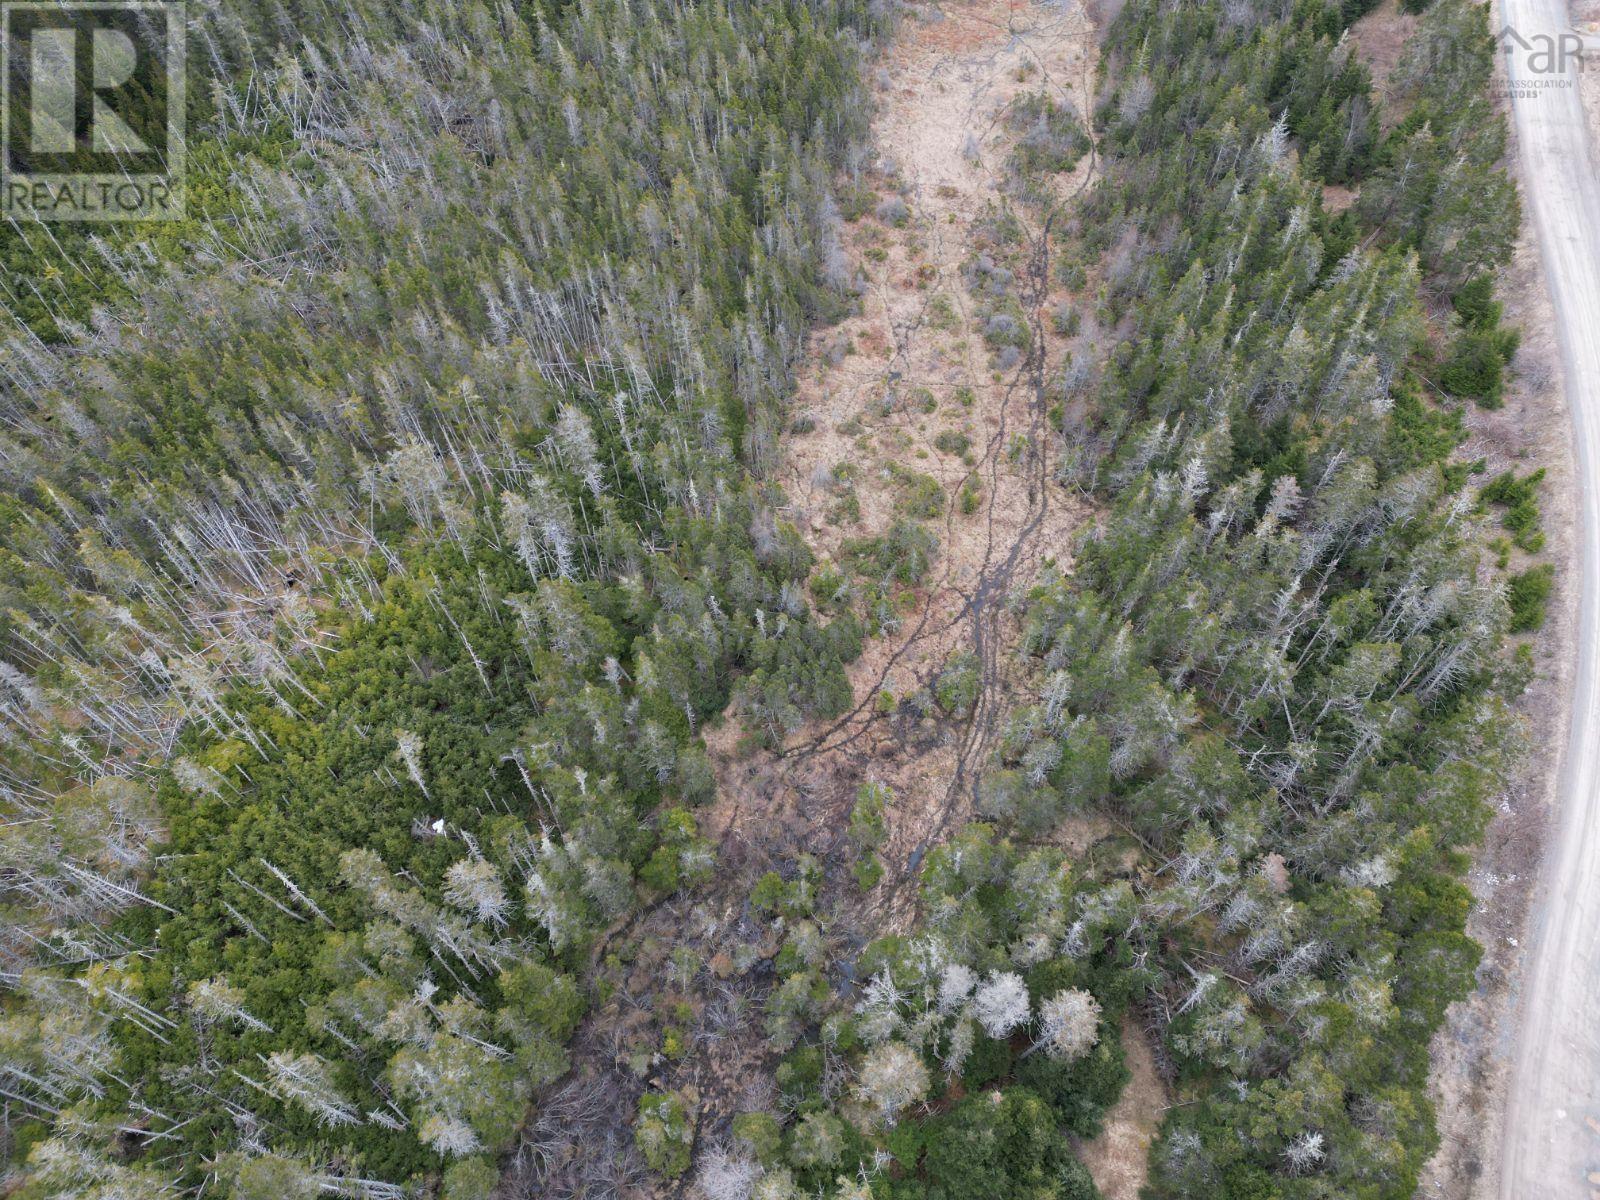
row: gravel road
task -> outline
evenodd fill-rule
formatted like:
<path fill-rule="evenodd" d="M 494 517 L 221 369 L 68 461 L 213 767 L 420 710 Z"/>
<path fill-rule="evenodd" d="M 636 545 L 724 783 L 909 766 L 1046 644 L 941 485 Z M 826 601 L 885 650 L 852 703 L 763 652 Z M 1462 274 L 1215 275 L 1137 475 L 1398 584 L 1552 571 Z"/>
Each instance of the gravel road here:
<path fill-rule="evenodd" d="M 1501 1185 L 1502 1200 L 1557 1200 L 1600 1196 L 1586 1178 L 1600 1168 L 1600 695 L 1595 654 L 1600 638 L 1600 302 L 1600 188 L 1577 84 L 1577 40 L 1572 34 L 1565 0 L 1502 0 L 1508 72 L 1520 152 L 1522 194 L 1537 233 L 1555 311 L 1571 416 L 1582 512 L 1578 544 L 1579 605 L 1572 724 L 1561 767 L 1560 810 L 1554 819 L 1531 927 L 1533 938 L 1519 1002 L 1520 1032 L 1505 1119 Z M 1600 56 L 1590 54 L 1589 69 L 1600 69 Z"/>

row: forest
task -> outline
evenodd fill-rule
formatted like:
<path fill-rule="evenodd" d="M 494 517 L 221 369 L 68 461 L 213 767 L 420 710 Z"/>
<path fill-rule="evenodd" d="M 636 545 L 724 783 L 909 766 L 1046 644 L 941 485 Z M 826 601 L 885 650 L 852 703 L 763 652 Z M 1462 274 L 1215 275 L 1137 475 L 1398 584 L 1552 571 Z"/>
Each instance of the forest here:
<path fill-rule="evenodd" d="M 192 13 L 189 215 L 165 226 L 0 228 L 6 316 L 0 360 L 0 1071 L 7 1196 L 101 1200 L 557 1196 L 538 1133 L 583 1069 L 585 1020 L 614 1000 L 640 918 L 731 887 L 702 817 L 719 790 L 704 735 L 735 721 L 743 754 L 767 752 L 859 703 L 846 673 L 937 559 L 938 485 L 906 467 L 894 519 L 819 562 L 775 484 L 808 335 L 862 303 L 843 246 L 852 223 L 901 219 L 869 172 L 870 72 L 906 12 L 876 1 L 219 0 Z M 1403 1200 L 1438 1141 L 1426 1089 L 1429 1039 L 1475 978 L 1464 869 L 1519 753 L 1516 702 L 1549 589 L 1534 475 L 1493 477 L 1462 456 L 1464 405 L 1497 406 L 1517 343 L 1494 295 L 1521 219 L 1495 107 L 1487 8 L 1466 0 L 1407 1 L 1421 21 L 1380 101 L 1347 36 L 1362 0 L 1130 0 L 1104 31 L 1095 110 L 1080 118 L 1031 91 L 1014 106 L 1008 204 L 1049 211 L 1052 180 L 1094 156 L 1094 187 L 1044 225 L 1051 261 L 1107 334 L 1093 359 L 1049 363 L 1052 485 L 1093 507 L 1080 539 L 1012 601 L 1028 691 L 976 786 L 978 820 L 951 831 L 917 864 L 914 920 L 845 954 L 834 931 L 885 882 L 889 786 L 862 782 L 834 857 L 780 860 L 733 899 L 753 942 L 727 969 L 750 983 L 770 1088 L 716 1128 L 660 1064 L 691 1061 L 673 981 L 711 987 L 704 964 L 674 960 L 650 1012 L 661 1046 L 630 1075 L 629 1144 L 595 1151 L 647 1175 L 588 1178 L 590 1197 L 692 1187 L 709 1200 L 1095 1200 L 1082 1152 L 1125 1087 L 1127 1032 L 1149 1038 L 1171 1099 L 1149 1159 L 1151 1200 Z M 1029 250 L 1003 219 L 966 274 L 997 368 L 1022 363 L 1030 335 L 1000 274 Z M 985 686 L 972 656 L 946 663 L 917 715 L 958 727 Z M 1118 832 L 1077 857 L 1054 834 L 1086 812 Z"/>
<path fill-rule="evenodd" d="M 773 680 L 779 730 L 840 706 L 841 662 L 859 651 L 853 620 L 817 621 L 803 599 L 810 556 L 761 487 L 800 334 L 839 306 L 830 183 L 859 133 L 856 72 L 877 18 L 851 6 L 462 5 L 215 5 L 192 31 L 215 85 L 198 93 L 191 227 L 71 238 L 44 225 L 4 234 L 12 298 L 5 362 L 3 572 L 5 951 L 4 1090 L 16 1195 L 396 1196 L 437 1189 L 454 1200 L 487 1195 L 535 1090 L 567 1069 L 564 1045 L 587 1005 L 580 979 L 596 935 L 650 897 L 694 885 L 712 866 L 692 812 L 713 786 L 696 731 L 725 707 L 735 678 Z"/>
<path fill-rule="evenodd" d="M 1274 31 L 1250 30 L 1235 7 L 1129 6 L 1109 40 L 1119 80 L 1100 111 L 1104 144 L 1124 162 L 1093 198 L 1086 224 L 1113 264 L 1104 301 L 1133 331 L 1109 356 L 1084 420 L 1066 418 L 1064 472 L 1107 498 L 1106 514 L 1082 546 L 1074 579 L 1044 580 L 1028 601 L 1027 646 L 1045 672 L 1037 706 L 1018 718 L 1017 762 L 1048 764 L 1045 804 L 1108 803 L 1159 869 L 1118 924 L 1149 977 L 1137 1003 L 1160 1037 L 1179 1094 L 1152 1157 L 1151 1196 L 1409 1197 L 1437 1140 L 1425 1088 L 1429 1040 L 1449 1003 L 1470 991 L 1480 950 L 1462 932 L 1472 897 L 1460 879 L 1518 746 L 1509 703 L 1527 680 L 1526 651 L 1507 642 L 1516 585 L 1492 569 L 1471 466 L 1452 457 L 1460 426 L 1430 376 L 1485 328 L 1507 345 L 1488 295 L 1516 235 L 1518 202 L 1502 167 L 1506 130 L 1486 98 L 1494 57 L 1483 7 L 1443 0 L 1429 8 L 1389 86 L 1397 110 L 1382 121 L 1341 30 L 1358 12 L 1301 4 Z M 1359 181 L 1358 202 L 1336 215 L 1322 203 L 1322 184 Z M 1474 398 L 1495 403 L 1506 353 L 1497 352 Z"/>

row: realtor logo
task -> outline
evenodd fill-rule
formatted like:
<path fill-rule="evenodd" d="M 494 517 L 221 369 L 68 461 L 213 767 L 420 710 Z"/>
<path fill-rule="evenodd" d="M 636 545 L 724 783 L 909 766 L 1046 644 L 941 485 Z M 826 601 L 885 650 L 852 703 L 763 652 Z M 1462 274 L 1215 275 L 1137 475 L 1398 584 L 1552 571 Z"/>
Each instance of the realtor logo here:
<path fill-rule="evenodd" d="M 1573 29 L 1553 35 L 1541 33 L 1524 36 L 1507 24 L 1502 30 L 1497 39 L 1506 58 L 1521 56 L 1529 75 L 1565 75 L 1570 67 L 1580 72 L 1584 69 L 1585 39 Z"/>
<path fill-rule="evenodd" d="M 147 220 L 182 216 L 185 155 L 185 34 L 182 0 L 0 0 L 0 212 L 17 219 L 68 220 Z"/>

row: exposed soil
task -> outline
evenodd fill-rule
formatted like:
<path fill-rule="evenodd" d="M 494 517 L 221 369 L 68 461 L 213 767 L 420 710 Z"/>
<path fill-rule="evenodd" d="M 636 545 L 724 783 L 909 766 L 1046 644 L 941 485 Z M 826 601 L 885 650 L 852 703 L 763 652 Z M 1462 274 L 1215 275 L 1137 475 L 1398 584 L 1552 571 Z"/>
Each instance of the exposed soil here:
<path fill-rule="evenodd" d="M 1108 1114 L 1102 1135 L 1079 1151 L 1105 1200 L 1137 1200 L 1146 1178 L 1149 1149 L 1169 1101 L 1145 1032 L 1134 1019 L 1124 1022 L 1122 1037 L 1131 1079 Z"/>
<path fill-rule="evenodd" d="M 974 788 L 1015 683 L 1005 603 L 1013 589 L 1031 583 L 1046 557 L 1064 564 L 1084 509 L 1050 479 L 1046 409 L 1069 344 L 1051 331 L 1050 312 L 1073 297 L 1052 278 L 1052 245 L 1043 228 L 1055 216 L 1007 197 L 1008 107 L 1018 93 L 1044 90 L 1085 111 L 1093 67 L 1092 28 L 1080 11 L 981 1 L 913 11 L 884 70 L 889 85 L 874 127 L 880 214 L 898 197 L 911 214 L 901 225 L 863 216 L 849 233 L 851 258 L 864 279 L 861 313 L 816 336 L 812 357 L 816 369 L 801 378 L 794 412 L 815 427 L 791 436 L 780 480 L 791 501 L 787 513 L 822 559 L 837 559 L 847 539 L 885 530 L 894 519 L 902 468 L 933 476 L 944 492 L 938 559 L 898 630 L 873 639 L 850 671 L 856 706 L 840 720 L 803 732 L 779 753 L 740 758 L 734 721 L 712 743 L 722 789 L 705 825 L 734 850 L 774 818 L 798 812 L 824 851 L 838 835 L 862 780 L 875 779 L 893 787 L 886 894 L 904 898 L 923 853 L 941 834 L 970 816 Z M 898 699 L 927 686 L 951 656 L 965 650 L 979 657 L 982 688 L 974 713 L 957 727 L 912 726 L 878 710 L 884 692 Z M 1010 367 L 984 343 L 984 320 L 961 272 L 980 251 L 1014 272 L 1033 347 Z M 985 228 L 998 210 L 1018 218 L 1024 236 L 1013 244 L 996 244 Z M 1089 156 L 1055 184 L 1063 200 L 1082 187 L 1094 160 Z M 971 440 L 965 455 L 938 449 L 941 433 Z M 960 495 L 970 485 L 979 491 L 976 511 L 962 513 Z"/>
<path fill-rule="evenodd" d="M 718 849 L 719 878 L 706 891 L 659 906 L 605 948 L 615 991 L 581 1031 L 574 1057 L 586 1066 L 561 1095 L 588 1088 L 606 1100 L 530 1136 L 512 1195 L 696 1195 L 692 1174 L 664 1188 L 648 1182 L 625 1135 L 642 1089 L 677 1090 L 694 1110 L 697 1152 L 725 1141 L 734 1114 L 773 1108 L 774 1055 L 761 1024 L 776 943 L 745 911 L 745 896 L 763 871 L 790 867 L 801 852 L 815 855 L 825 869 L 822 926 L 844 987 L 858 949 L 876 935 L 910 927 L 916 915 L 915 876 L 927 850 L 973 815 L 978 783 L 1008 711 L 1028 694 L 1010 599 L 1033 582 L 1047 560 L 1068 568 L 1072 538 L 1088 507 L 1052 478 L 1048 414 L 1067 355 L 1092 353 L 1095 332 L 1083 289 L 1075 296 L 1054 268 L 1064 208 L 1093 178 L 1093 151 L 1023 201 L 1008 165 L 1016 134 L 1007 115 L 1019 94 L 1040 92 L 1087 113 L 1097 51 L 1093 22 L 1080 6 L 979 1 L 908 8 L 878 76 L 880 92 L 866 182 L 876 197 L 842 232 L 859 285 L 860 311 L 812 337 L 778 477 L 792 521 L 820 559 L 848 573 L 846 542 L 885 531 L 904 511 L 910 471 L 937 481 L 940 494 L 922 513 L 939 546 L 928 576 L 900 597 L 898 621 L 874 636 L 849 671 L 854 703 L 841 718 L 807 725 L 778 748 L 752 751 L 734 714 L 705 736 L 719 780 L 718 800 L 698 818 Z M 1111 1198 L 1136 1196 L 1164 1092 L 1141 1034 L 1130 1027 L 1126 1048 L 1134 1079 L 1085 1159 Z M 860 784 L 873 779 L 893 788 L 882 882 L 864 897 L 849 875 L 844 831 Z M 969 653 L 978 665 L 977 700 L 963 713 L 911 715 L 892 701 L 930 688 L 947 661 Z M 981 254 L 985 270 L 1006 271 L 1025 335 L 1014 351 L 997 344 L 971 265 Z M 1061 841 L 1079 851 L 1110 831 L 1102 820 L 1085 818 L 1064 830 Z M 1081 310 L 1082 327 L 1065 336 L 1054 318 L 1069 305 Z"/>
<path fill-rule="evenodd" d="M 1047 410 L 1066 355 L 1085 346 L 1055 333 L 1050 314 L 1076 299 L 1052 272 L 1053 224 L 1095 170 L 1092 153 L 1054 182 L 1054 202 L 1024 205 L 1011 197 L 1009 108 L 1019 93 L 1043 91 L 1083 113 L 1089 105 L 1095 52 L 1091 22 L 1079 9 L 979 2 L 913 10 L 880 78 L 887 83 L 873 131 L 879 158 L 871 178 L 883 203 L 850 232 L 850 253 L 865 282 L 860 313 L 819 334 L 795 404 L 807 432 L 792 434 L 780 480 L 790 501 L 787 513 L 822 559 L 838 560 L 848 539 L 884 530 L 895 518 L 903 467 L 934 477 L 944 491 L 938 557 L 898 629 L 873 638 L 850 672 L 855 705 L 845 717 L 804 730 L 779 751 L 740 756 L 736 722 L 709 739 L 722 787 L 705 825 L 720 839 L 726 861 L 778 865 L 773 851 L 836 852 L 860 783 L 872 779 L 892 787 L 885 880 L 866 901 L 844 895 L 833 932 L 850 947 L 912 923 L 916 905 L 914 879 L 927 850 L 972 816 L 977 786 L 1006 712 L 1025 694 L 1007 601 L 1050 560 L 1067 567 L 1071 538 L 1087 509 L 1051 478 Z M 962 270 L 980 253 L 1011 272 L 1030 331 L 1029 350 L 1013 364 L 984 341 L 985 318 Z M 975 655 L 981 684 L 973 711 L 958 720 L 915 720 L 887 710 L 891 701 L 928 688 L 953 654 Z M 1109 829 L 1086 818 L 1063 832 L 1068 848 L 1082 850 Z M 1113 1149 L 1102 1155 L 1108 1171 L 1142 1174 L 1143 1148 L 1129 1162 Z M 993 234 L 1000 213 L 1015 219 L 1021 236 L 1009 241 Z M 971 488 L 978 498 L 965 513 L 960 496 Z M 971 442 L 965 454 L 951 451 L 955 436 Z M 897 197 L 910 214 L 898 221 Z"/>
<path fill-rule="evenodd" d="M 1372 79 L 1373 97 L 1380 109 L 1380 120 L 1386 128 L 1393 127 L 1404 114 L 1395 103 L 1389 82 L 1403 55 L 1405 44 L 1420 23 L 1420 16 L 1400 10 L 1399 0 L 1384 0 L 1376 8 L 1362 17 L 1351 27 L 1347 36 L 1359 60 L 1367 66 Z"/>

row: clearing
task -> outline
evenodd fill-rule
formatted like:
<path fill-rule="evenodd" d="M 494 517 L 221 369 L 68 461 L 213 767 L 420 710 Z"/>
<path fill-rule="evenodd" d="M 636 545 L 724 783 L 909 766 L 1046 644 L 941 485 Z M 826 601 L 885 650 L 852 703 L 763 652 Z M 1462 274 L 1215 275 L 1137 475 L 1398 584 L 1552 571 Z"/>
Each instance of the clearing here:
<path fill-rule="evenodd" d="M 706 734 L 720 789 L 700 827 L 718 846 L 719 878 L 706 893 L 667 901 L 628 933 L 636 956 L 608 971 L 617 991 L 588 1023 L 574 1057 L 589 1065 L 554 1098 L 562 1118 L 541 1119 L 526 1140 L 524 1178 L 556 1196 L 602 1179 L 623 1195 L 653 1194 L 625 1138 L 640 1087 L 677 1090 L 694 1105 L 698 1146 L 722 1141 L 735 1113 L 771 1106 L 773 1053 L 760 1028 L 761 985 L 736 964 L 776 952 L 743 917 L 744 898 L 758 875 L 810 852 L 824 864 L 833 954 L 847 964 L 871 937 L 911 926 L 916 910 L 915 874 L 927 850 L 974 815 L 977 784 L 1011 707 L 1026 694 L 1009 600 L 1050 560 L 1065 568 L 1088 505 L 1054 480 L 1050 412 L 1068 363 L 1093 353 L 1092 282 L 1052 261 L 1068 204 L 1094 177 L 1093 147 L 1022 200 L 1012 163 L 1018 98 L 1089 113 L 1097 53 L 1095 24 L 1081 6 L 976 2 L 909 8 L 878 73 L 879 102 L 855 217 L 841 232 L 860 295 L 858 313 L 814 334 L 799 380 L 779 481 L 788 502 L 782 516 L 800 530 L 822 564 L 850 575 L 850 542 L 914 519 L 935 536 L 937 550 L 924 578 L 885 597 L 885 619 L 850 670 L 853 704 L 841 718 L 807 725 L 780 747 L 751 751 L 734 716 Z M 1134 1080 L 1085 1158 L 1110 1200 L 1135 1198 L 1164 1093 L 1142 1034 L 1130 1027 L 1126 1040 Z M 873 779 L 892 787 L 883 881 L 864 899 L 845 871 L 845 828 L 860 784 Z M 900 701 L 933 692 L 941 672 L 959 655 L 976 682 L 969 704 L 940 717 Z M 1082 819 L 1060 833 L 1062 844 L 1079 851 L 1110 831 L 1103 819 Z M 681 1054 L 658 1053 L 663 1028 L 680 1032 Z M 692 1185 L 666 1185 L 664 1194 L 696 1194 Z"/>

